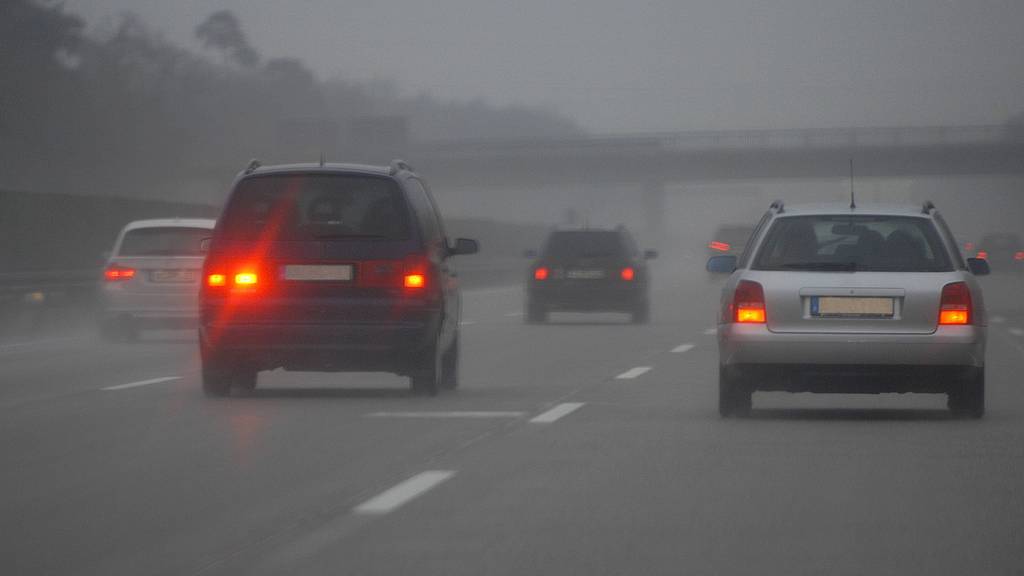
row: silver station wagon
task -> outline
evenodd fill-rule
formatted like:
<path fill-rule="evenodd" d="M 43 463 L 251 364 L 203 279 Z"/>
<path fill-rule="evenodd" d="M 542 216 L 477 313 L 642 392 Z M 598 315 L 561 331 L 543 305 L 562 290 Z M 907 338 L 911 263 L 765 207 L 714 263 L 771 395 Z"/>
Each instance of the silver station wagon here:
<path fill-rule="evenodd" d="M 732 273 L 723 289 L 718 329 L 719 361 L 719 410 L 722 416 L 746 414 L 751 409 L 753 391 L 844 393 L 947 393 L 950 410 L 976 418 L 984 414 L 986 319 L 982 292 L 975 277 L 989 273 L 987 263 L 977 259 L 964 260 L 945 221 L 930 202 L 917 207 L 833 205 L 788 207 L 776 201 L 758 224 L 743 255 L 713 256 L 706 265 L 711 272 Z"/>

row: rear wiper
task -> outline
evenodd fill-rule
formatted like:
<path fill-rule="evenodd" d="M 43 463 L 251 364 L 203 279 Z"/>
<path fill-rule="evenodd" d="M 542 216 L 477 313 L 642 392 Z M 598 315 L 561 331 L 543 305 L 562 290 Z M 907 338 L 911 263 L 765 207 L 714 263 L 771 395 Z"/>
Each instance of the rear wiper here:
<path fill-rule="evenodd" d="M 781 267 L 785 269 L 804 270 L 841 271 L 852 272 L 857 271 L 857 262 L 822 262 L 820 263 L 790 263 L 782 264 Z"/>

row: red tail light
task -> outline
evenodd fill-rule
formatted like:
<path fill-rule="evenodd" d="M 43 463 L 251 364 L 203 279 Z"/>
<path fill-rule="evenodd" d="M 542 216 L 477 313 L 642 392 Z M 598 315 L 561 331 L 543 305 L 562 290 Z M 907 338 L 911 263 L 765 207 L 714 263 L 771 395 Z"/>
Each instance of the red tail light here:
<path fill-rule="evenodd" d="M 708 246 L 713 250 L 725 252 L 729 251 L 732 246 L 728 243 L 716 241 L 711 241 Z"/>
<path fill-rule="evenodd" d="M 1015 260 L 1020 261 L 1024 261 L 1024 251 L 1019 251 L 1015 253 L 1014 258 Z"/>
<path fill-rule="evenodd" d="M 430 262 L 425 256 L 419 255 L 410 255 L 405 259 L 403 269 L 403 287 L 407 289 L 416 290 L 427 288 L 429 277 Z"/>
<path fill-rule="evenodd" d="M 982 250 L 978 251 L 976 257 L 979 259 L 988 259 L 988 254 L 986 251 Z"/>
<path fill-rule="evenodd" d="M 964 250 L 969 252 L 974 250 L 976 245 L 972 242 L 966 242 L 964 245 Z"/>
<path fill-rule="evenodd" d="M 136 275 L 136 269 L 115 264 L 113 264 L 104 269 L 104 278 L 108 281 L 122 281 L 131 280 Z"/>
<path fill-rule="evenodd" d="M 963 282 L 957 282 L 944 285 L 941 295 L 939 321 L 939 325 L 966 325 L 972 322 L 972 298 L 967 284 Z"/>
<path fill-rule="evenodd" d="M 227 277 L 223 274 L 215 273 L 207 275 L 207 285 L 211 287 L 221 287 L 226 285 Z"/>
<path fill-rule="evenodd" d="M 734 293 L 733 304 L 733 321 L 737 323 L 766 323 L 766 309 L 763 288 L 759 283 L 747 280 L 739 281 Z"/>
<path fill-rule="evenodd" d="M 545 267 L 539 267 L 534 270 L 533 276 L 535 280 L 542 281 L 547 279 L 549 275 L 549 269 Z"/>
<path fill-rule="evenodd" d="M 259 283 L 258 274 L 252 271 L 243 271 L 235 274 L 233 279 L 236 286 L 254 286 Z"/>
<path fill-rule="evenodd" d="M 621 270 L 620 275 L 622 280 L 627 281 L 632 281 L 635 276 L 635 270 L 631 267 L 626 267 Z"/>

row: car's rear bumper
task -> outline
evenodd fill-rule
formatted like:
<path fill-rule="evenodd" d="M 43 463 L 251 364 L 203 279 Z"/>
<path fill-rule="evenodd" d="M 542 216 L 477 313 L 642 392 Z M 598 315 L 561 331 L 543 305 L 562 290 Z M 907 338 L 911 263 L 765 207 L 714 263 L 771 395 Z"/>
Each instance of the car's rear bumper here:
<path fill-rule="evenodd" d="M 941 326 L 931 334 L 781 333 L 770 332 L 765 325 L 719 324 L 718 333 L 720 363 L 724 365 L 857 366 L 873 367 L 882 366 L 956 366 L 983 367 L 985 362 L 986 331 L 982 326 Z"/>
<path fill-rule="evenodd" d="M 103 313 L 108 316 L 129 316 L 146 319 L 197 319 L 199 315 L 198 300 L 198 288 L 194 286 L 184 286 L 179 288 L 165 289 L 159 292 L 153 291 L 132 291 L 103 287 L 100 292 L 100 302 Z"/>
<path fill-rule="evenodd" d="M 741 377 L 744 384 L 757 391 L 777 391 L 856 394 L 873 393 L 947 393 L 972 381 L 983 368 L 959 365 L 835 365 L 813 364 L 739 364 L 722 368 L 733 371 Z"/>
<path fill-rule="evenodd" d="M 582 311 L 610 310 L 619 311 L 631 311 L 646 299 L 646 287 L 641 284 L 624 286 L 620 283 L 596 283 L 590 284 L 554 284 L 542 286 L 535 285 L 530 287 L 528 294 L 530 300 L 551 310 Z"/>

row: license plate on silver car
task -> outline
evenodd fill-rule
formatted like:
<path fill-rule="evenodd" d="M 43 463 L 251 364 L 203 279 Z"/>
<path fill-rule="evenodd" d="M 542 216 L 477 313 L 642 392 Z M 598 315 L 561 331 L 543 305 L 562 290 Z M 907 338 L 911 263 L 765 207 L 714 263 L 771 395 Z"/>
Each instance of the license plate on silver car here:
<path fill-rule="evenodd" d="M 196 273 L 194 270 L 174 269 L 168 270 L 154 270 L 151 274 L 151 280 L 154 282 L 165 283 L 163 282 L 171 283 L 175 282 L 184 283 L 194 282 L 196 279 Z"/>
<path fill-rule="evenodd" d="M 605 277 L 605 270 L 582 270 L 578 269 L 576 270 L 567 270 L 566 277 L 570 279 L 581 279 L 585 280 L 594 279 L 600 279 Z"/>
<path fill-rule="evenodd" d="M 810 307 L 811 316 L 824 317 L 861 317 L 866 318 L 893 317 L 895 309 L 893 298 L 879 297 L 846 297 L 816 296 L 811 298 Z"/>
<path fill-rule="evenodd" d="M 348 281 L 352 280 L 353 274 L 353 267 L 349 265 L 284 265 L 283 276 L 285 280 L 298 281 Z"/>

